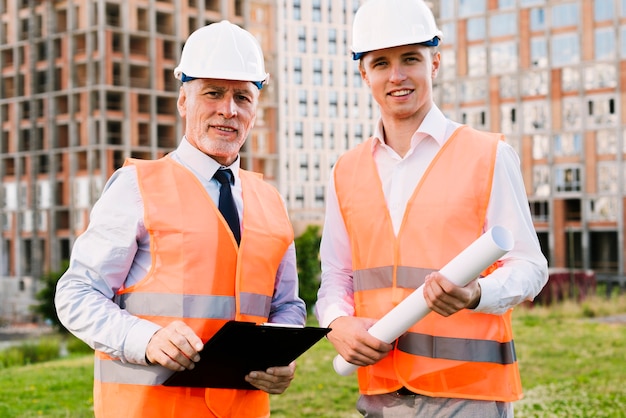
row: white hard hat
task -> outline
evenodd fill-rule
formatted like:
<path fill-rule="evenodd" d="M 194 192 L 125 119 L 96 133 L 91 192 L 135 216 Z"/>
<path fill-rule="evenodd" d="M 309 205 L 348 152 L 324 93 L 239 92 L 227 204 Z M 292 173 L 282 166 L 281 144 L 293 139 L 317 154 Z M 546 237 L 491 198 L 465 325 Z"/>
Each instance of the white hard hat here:
<path fill-rule="evenodd" d="M 352 46 L 353 59 L 358 60 L 367 52 L 380 49 L 413 44 L 423 44 L 429 46 L 437 46 L 442 37 L 442 33 L 437 27 L 432 12 L 423 0 L 367 0 L 357 11 L 353 19 Z"/>
<path fill-rule="evenodd" d="M 183 82 L 198 78 L 206 78 L 247 81 L 253 82 L 260 89 L 267 80 L 269 75 L 265 71 L 263 54 L 258 41 L 252 34 L 227 20 L 218 23 L 214 23 L 195 30 L 188 38 L 183 48 L 179 65 L 174 70 L 175 77 Z"/>

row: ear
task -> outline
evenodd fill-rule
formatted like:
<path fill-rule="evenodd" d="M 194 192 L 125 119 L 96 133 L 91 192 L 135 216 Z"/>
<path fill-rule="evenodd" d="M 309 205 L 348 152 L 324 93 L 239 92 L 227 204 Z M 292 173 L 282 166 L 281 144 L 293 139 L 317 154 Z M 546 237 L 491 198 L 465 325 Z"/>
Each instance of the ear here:
<path fill-rule="evenodd" d="M 177 102 L 177 108 L 180 116 L 183 118 L 186 116 L 186 94 L 185 90 L 183 86 L 181 86 L 179 90 L 179 94 Z"/>
<path fill-rule="evenodd" d="M 438 51 L 432 55 L 432 69 L 431 78 L 434 80 L 437 76 L 440 67 L 441 53 Z"/>
<path fill-rule="evenodd" d="M 359 63 L 359 71 L 362 78 L 362 79 L 368 87 L 371 87 L 367 74 L 362 64 L 363 63 Z"/>

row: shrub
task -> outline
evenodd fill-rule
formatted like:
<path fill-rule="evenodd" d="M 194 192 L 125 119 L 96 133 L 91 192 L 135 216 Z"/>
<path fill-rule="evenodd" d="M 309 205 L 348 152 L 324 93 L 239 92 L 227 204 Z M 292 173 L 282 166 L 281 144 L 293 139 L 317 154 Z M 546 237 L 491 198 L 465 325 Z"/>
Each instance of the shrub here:
<path fill-rule="evenodd" d="M 320 273 L 321 269 L 319 255 L 319 248 L 321 240 L 320 227 L 316 225 L 309 225 L 303 234 L 296 238 L 295 242 L 297 257 L 297 263 L 299 279 L 299 295 L 305 302 L 309 311 L 311 311 L 317 299 L 317 292 L 319 288 L 320 280 Z"/>

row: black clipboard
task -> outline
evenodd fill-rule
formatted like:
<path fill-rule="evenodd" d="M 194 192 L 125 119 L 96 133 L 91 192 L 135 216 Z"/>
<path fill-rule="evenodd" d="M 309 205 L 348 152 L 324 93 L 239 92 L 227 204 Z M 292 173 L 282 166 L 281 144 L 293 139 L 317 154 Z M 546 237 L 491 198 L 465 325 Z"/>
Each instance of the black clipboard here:
<path fill-rule="evenodd" d="M 251 390 L 256 388 L 245 381 L 244 377 L 251 371 L 262 371 L 273 366 L 286 366 L 310 348 L 329 332 L 331 328 L 305 327 L 297 327 L 271 324 L 257 325 L 253 322 L 229 321 L 206 343 L 200 354 L 201 360 L 195 364 L 194 369 L 176 372 L 163 383 L 166 386 L 181 386 L 188 387 L 246 389 Z"/>

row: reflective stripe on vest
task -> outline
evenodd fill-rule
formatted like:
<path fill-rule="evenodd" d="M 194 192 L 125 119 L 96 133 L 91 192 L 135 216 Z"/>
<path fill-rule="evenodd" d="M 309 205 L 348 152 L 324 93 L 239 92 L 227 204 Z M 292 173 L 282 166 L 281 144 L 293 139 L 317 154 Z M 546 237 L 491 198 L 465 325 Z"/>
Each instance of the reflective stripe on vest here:
<path fill-rule="evenodd" d="M 235 298 L 231 296 L 199 295 L 181 295 L 162 293 L 129 293 L 118 295 L 116 301 L 122 309 L 126 309 L 137 315 L 154 315 L 168 317 L 195 318 L 231 319 L 235 317 Z M 261 317 L 270 315 L 271 298 L 266 295 L 244 293 L 240 295 L 241 301 L 241 312 L 246 315 L 252 315 Z"/>
<path fill-rule="evenodd" d="M 425 357 L 462 361 L 475 362 L 484 362 L 500 364 L 512 364 L 517 360 L 513 341 L 503 342 L 444 337 L 439 337 L 423 334 L 408 332 L 398 339 L 397 348 L 404 352 Z"/>
<path fill-rule="evenodd" d="M 501 136 L 479 132 L 467 127 L 460 127 L 451 136 L 434 158 L 408 201 L 398 235 L 394 235 L 385 198 L 372 152 L 372 139 L 343 154 L 335 164 L 334 177 L 339 205 L 350 240 L 352 253 L 355 312 L 357 316 L 376 318 L 382 317 L 422 284 L 428 272 L 438 270 L 482 234 L 491 192 L 496 152 Z M 375 365 L 358 368 L 360 393 L 373 394 L 392 392 L 402 386 L 428 396 L 507 401 L 521 399 L 521 386 L 512 337 L 510 311 L 503 315 L 492 315 L 464 310 L 446 318 L 431 312 L 400 337 L 393 352 Z"/>

